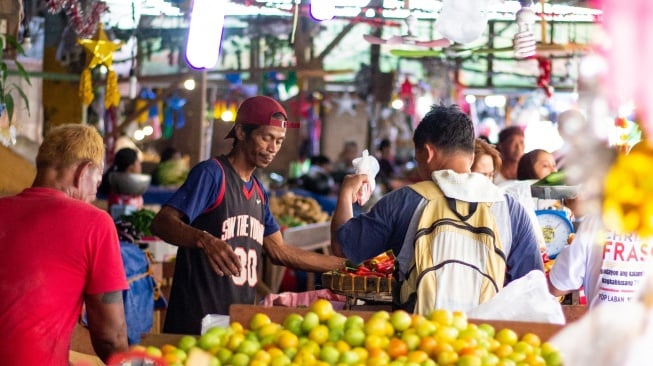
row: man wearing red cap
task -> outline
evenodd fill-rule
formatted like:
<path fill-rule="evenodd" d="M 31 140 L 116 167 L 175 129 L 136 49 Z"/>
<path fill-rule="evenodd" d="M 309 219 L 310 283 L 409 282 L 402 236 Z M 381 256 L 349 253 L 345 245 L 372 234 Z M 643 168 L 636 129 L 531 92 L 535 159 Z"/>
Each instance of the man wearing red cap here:
<path fill-rule="evenodd" d="M 164 325 L 164 333 L 199 334 L 201 330 L 201 319 L 208 314 L 228 314 L 231 303 L 253 303 L 263 248 L 275 263 L 312 272 L 322 272 L 342 267 L 344 259 L 302 250 L 285 243 L 268 205 L 268 196 L 260 182 L 253 174 L 255 169 L 268 167 L 280 149 L 285 137 L 286 128 L 297 128 L 298 124 L 289 122 L 284 108 L 274 99 L 262 95 L 246 99 L 238 109 L 235 125 L 226 138 L 234 138 L 233 148 L 228 154 L 199 163 L 190 172 L 186 181 L 157 214 L 151 226 L 151 231 L 167 242 L 179 246 L 169 304 Z"/>

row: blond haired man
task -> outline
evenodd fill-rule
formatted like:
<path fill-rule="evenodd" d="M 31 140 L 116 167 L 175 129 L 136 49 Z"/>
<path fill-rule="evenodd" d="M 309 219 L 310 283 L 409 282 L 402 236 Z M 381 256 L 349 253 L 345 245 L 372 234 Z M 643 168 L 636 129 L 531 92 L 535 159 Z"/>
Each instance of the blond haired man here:
<path fill-rule="evenodd" d="M 95 198 L 104 168 L 104 146 L 102 138 L 93 127 L 78 124 L 55 127 L 46 136 L 36 156 L 37 174 L 32 186 L 17 195 L 0 198 L 0 292 L 0 357 L 5 365 L 69 365 L 68 357 L 72 333 L 85 302 L 89 329 L 95 351 L 105 362 L 112 353 L 128 350 L 122 293 L 127 286 L 115 225 L 108 213 L 90 204 Z"/>

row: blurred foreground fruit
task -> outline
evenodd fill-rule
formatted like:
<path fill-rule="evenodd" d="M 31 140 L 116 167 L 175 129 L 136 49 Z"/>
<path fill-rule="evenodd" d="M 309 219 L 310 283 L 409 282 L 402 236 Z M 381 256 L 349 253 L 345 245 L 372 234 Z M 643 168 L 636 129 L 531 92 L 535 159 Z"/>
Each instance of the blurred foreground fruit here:
<path fill-rule="evenodd" d="M 240 323 L 233 323 L 225 328 L 211 328 L 201 337 L 185 336 L 181 337 L 178 345 L 165 345 L 160 348 L 135 346 L 131 350 L 138 350 L 140 354 L 164 360 L 170 366 L 269 365 L 273 366 L 298 365 L 408 365 L 431 366 L 435 365 L 476 366 L 507 365 L 561 365 L 563 360 L 557 350 L 534 333 L 527 333 L 520 337 L 512 329 L 496 329 L 490 324 L 470 324 L 464 313 L 436 310 L 426 316 L 414 315 L 400 310 L 392 312 L 380 311 L 374 314 L 366 321 L 358 315 L 346 316 L 334 310 L 330 302 L 325 300 L 314 302 L 304 316 L 294 313 L 288 315 L 281 324 L 273 323 L 267 314 L 260 313 L 255 315 L 250 322 L 250 329 L 244 329 Z"/>

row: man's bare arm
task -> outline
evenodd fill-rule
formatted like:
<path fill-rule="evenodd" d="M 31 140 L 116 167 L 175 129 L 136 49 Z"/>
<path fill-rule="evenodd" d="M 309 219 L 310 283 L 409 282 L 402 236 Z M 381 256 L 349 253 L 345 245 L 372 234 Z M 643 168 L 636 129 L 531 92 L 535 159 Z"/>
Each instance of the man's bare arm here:
<path fill-rule="evenodd" d="M 95 351 L 99 358 L 106 362 L 111 355 L 118 352 L 124 352 L 128 350 L 127 332 L 122 294 L 122 291 L 110 292 L 85 296 L 85 300 L 88 320 L 88 326 L 93 346 Z"/>

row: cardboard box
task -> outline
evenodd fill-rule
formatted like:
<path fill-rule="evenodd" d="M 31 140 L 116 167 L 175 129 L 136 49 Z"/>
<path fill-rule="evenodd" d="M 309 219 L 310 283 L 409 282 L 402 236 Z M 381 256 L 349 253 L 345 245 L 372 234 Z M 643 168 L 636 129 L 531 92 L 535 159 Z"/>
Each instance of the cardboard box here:
<path fill-rule="evenodd" d="M 154 261 L 159 262 L 167 262 L 174 259 L 176 256 L 178 247 L 157 238 L 151 237 L 153 238 L 141 239 L 139 244 L 147 244 L 149 250 L 153 255 Z"/>

